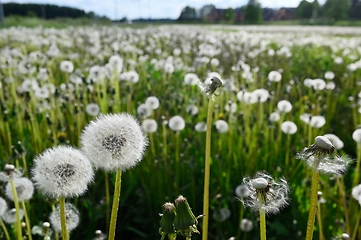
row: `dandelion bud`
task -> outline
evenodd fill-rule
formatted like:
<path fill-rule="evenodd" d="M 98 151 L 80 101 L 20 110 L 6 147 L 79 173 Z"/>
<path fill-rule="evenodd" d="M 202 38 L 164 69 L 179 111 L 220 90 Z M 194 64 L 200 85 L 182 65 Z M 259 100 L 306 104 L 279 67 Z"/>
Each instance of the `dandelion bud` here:
<path fill-rule="evenodd" d="M 186 198 L 181 195 L 175 200 L 175 204 L 177 209 L 177 213 L 174 222 L 174 228 L 184 236 L 189 237 L 191 237 L 192 233 L 199 233 L 196 227 L 197 223 L 198 223 L 197 219 L 194 215 L 188 203 Z"/>
<path fill-rule="evenodd" d="M 173 224 L 176 216 L 176 209 L 173 203 L 168 202 L 163 205 L 163 212 L 162 217 L 160 221 L 160 230 L 165 234 L 169 234 L 176 233 L 175 229 Z"/>
<path fill-rule="evenodd" d="M 209 84 L 204 83 L 199 83 L 200 87 L 201 87 L 202 91 L 208 95 L 210 95 L 214 93 L 217 89 L 223 85 L 223 81 L 218 77 L 217 76 L 213 76 L 210 81 L 212 82 Z"/>
<path fill-rule="evenodd" d="M 241 231 L 245 232 L 249 232 L 252 231 L 253 227 L 253 222 L 251 220 L 247 219 L 242 219 L 240 225 L 240 227 Z"/>

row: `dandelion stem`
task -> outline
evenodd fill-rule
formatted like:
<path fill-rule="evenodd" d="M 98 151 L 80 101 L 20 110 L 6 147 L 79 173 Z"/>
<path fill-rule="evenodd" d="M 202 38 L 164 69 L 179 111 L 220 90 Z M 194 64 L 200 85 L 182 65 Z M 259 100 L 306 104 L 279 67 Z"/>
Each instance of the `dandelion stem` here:
<path fill-rule="evenodd" d="M 203 212 L 204 216 L 202 226 L 202 240 L 207 240 L 208 238 L 208 230 L 209 208 L 209 194 L 210 172 L 210 168 L 211 136 L 211 130 L 212 116 L 213 102 L 212 98 L 209 98 L 208 110 L 207 117 L 206 141 L 205 160 L 205 168 L 204 185 L 204 189 L 203 208 Z"/>
<path fill-rule="evenodd" d="M 343 186 L 341 184 L 339 177 L 336 177 L 336 181 L 339 188 L 340 196 L 341 194 L 344 209 L 345 215 L 346 228 L 346 232 L 350 232 L 349 220 L 348 213 L 348 208 L 347 208 L 345 192 L 343 190 Z"/>
<path fill-rule="evenodd" d="M 10 237 L 6 227 L 1 218 L 0 219 L 0 224 L 2 228 L 7 240 L 10 240 Z"/>
<path fill-rule="evenodd" d="M 359 213 L 358 216 L 355 226 L 353 232 L 352 236 L 352 240 L 355 240 L 356 238 L 357 231 L 360 226 L 359 224 L 360 222 L 361 217 L 361 213 Z"/>
<path fill-rule="evenodd" d="M 108 232 L 109 221 L 110 205 L 110 201 L 109 184 L 109 176 L 107 172 L 106 171 L 104 176 L 105 178 L 105 186 L 106 190 L 105 188 L 106 196 L 106 232 Z"/>
<path fill-rule="evenodd" d="M 11 187 L 14 200 L 14 203 L 16 211 L 16 230 L 17 238 L 18 240 L 22 240 L 22 232 L 20 218 L 20 209 L 18 200 L 17 193 L 13 179 L 10 176 L 10 180 L 9 180 Z"/>
<path fill-rule="evenodd" d="M 318 203 L 317 216 L 318 225 L 319 229 L 319 239 L 321 240 L 325 240 L 325 238 L 323 232 L 322 223 L 321 212 L 320 203 Z"/>
<path fill-rule="evenodd" d="M 121 177 L 122 173 L 121 169 L 118 169 L 116 175 L 116 179 L 114 191 L 113 200 L 112 210 L 111 215 L 109 232 L 108 236 L 108 240 L 114 240 L 115 235 L 116 223 L 118 210 L 119 204 L 120 195 L 121 185 Z"/>
<path fill-rule="evenodd" d="M 68 233 L 66 223 L 65 205 L 65 199 L 64 197 L 60 197 L 59 201 L 60 207 L 60 218 L 61 222 L 62 238 L 64 240 L 68 240 Z"/>
<path fill-rule="evenodd" d="M 260 239 L 262 240 L 266 240 L 266 225 L 265 210 L 262 208 L 259 209 L 260 219 Z M 262 193 L 258 193 L 258 200 L 262 206 L 264 203 Z"/>
<path fill-rule="evenodd" d="M 24 201 L 21 202 L 24 213 L 24 214 L 26 225 L 28 235 L 28 239 L 31 240 L 32 240 L 31 226 L 29 218 L 27 213 L 26 206 Z"/>
<path fill-rule="evenodd" d="M 314 167 L 312 179 L 312 189 L 310 203 L 310 207 L 307 225 L 306 238 L 306 240 L 312 240 L 313 236 L 314 227 L 316 211 L 317 202 L 318 192 L 318 186 L 319 172 L 316 170 L 318 166 L 320 160 L 317 156 L 314 163 Z"/>

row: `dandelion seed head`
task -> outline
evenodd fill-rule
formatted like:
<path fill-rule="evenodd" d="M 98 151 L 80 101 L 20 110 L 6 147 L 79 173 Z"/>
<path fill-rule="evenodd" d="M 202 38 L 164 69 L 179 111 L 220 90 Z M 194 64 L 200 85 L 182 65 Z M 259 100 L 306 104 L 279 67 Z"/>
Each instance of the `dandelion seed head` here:
<path fill-rule="evenodd" d="M 0 197 L 0 217 L 6 212 L 7 208 L 7 204 L 5 200 L 4 199 Z"/>
<path fill-rule="evenodd" d="M 277 71 L 273 71 L 269 72 L 268 76 L 268 80 L 272 82 L 277 82 L 281 81 L 282 77 L 281 73 Z"/>
<path fill-rule="evenodd" d="M 221 120 L 217 120 L 215 123 L 215 126 L 218 132 L 221 133 L 226 133 L 228 130 L 229 126 L 227 122 L 223 120 L 219 119 Z"/>
<path fill-rule="evenodd" d="M 10 224 L 15 223 L 16 221 L 16 209 L 14 208 L 12 209 L 10 209 L 4 212 L 5 213 L 1 216 L 4 222 Z M 24 212 L 21 208 L 19 211 L 20 219 L 23 219 L 24 215 Z"/>
<path fill-rule="evenodd" d="M 253 230 L 253 222 L 251 220 L 247 219 L 242 219 L 240 225 L 240 227 L 241 231 L 245 232 L 249 232 Z"/>
<path fill-rule="evenodd" d="M 60 70 L 63 72 L 69 73 L 73 72 L 74 68 L 74 66 L 72 62 L 68 61 L 62 61 L 60 64 Z"/>
<path fill-rule="evenodd" d="M 176 131 L 180 131 L 184 129 L 185 127 L 185 123 L 184 119 L 180 116 L 175 116 L 169 119 L 169 123 L 168 124 L 171 130 Z"/>
<path fill-rule="evenodd" d="M 288 113 L 289 112 L 292 110 L 292 105 L 289 101 L 285 100 L 282 100 L 278 102 L 277 107 L 280 112 Z"/>
<path fill-rule="evenodd" d="M 158 108 L 160 104 L 159 100 L 158 98 L 154 96 L 151 96 L 147 98 L 145 102 L 146 105 L 150 107 L 150 108 L 154 110 L 158 109 Z"/>
<path fill-rule="evenodd" d="M 272 112 L 269 117 L 269 120 L 272 122 L 278 122 L 280 119 L 280 114 L 277 112 Z"/>
<path fill-rule="evenodd" d="M 81 196 L 87 189 L 87 187 L 93 180 L 94 173 L 90 162 L 87 157 L 83 155 L 80 151 L 74 148 L 66 146 L 58 146 L 44 151 L 44 152 L 36 157 L 34 161 L 34 167 L 32 170 L 32 178 L 35 183 L 35 186 L 47 196 L 52 198 Z"/>
<path fill-rule="evenodd" d="M 334 134 L 324 134 L 323 137 L 324 137 L 331 141 L 332 145 L 338 150 L 342 149 L 344 146 L 344 145 L 343 141 Z"/>
<path fill-rule="evenodd" d="M 137 112 L 139 117 L 142 118 L 146 118 L 150 116 L 151 116 L 151 109 L 149 105 L 145 104 L 140 104 L 137 108 Z"/>
<path fill-rule="evenodd" d="M 237 186 L 235 190 L 235 194 L 236 194 L 238 198 L 244 198 L 248 196 L 249 196 L 250 192 L 246 185 L 242 184 L 241 184 Z"/>
<path fill-rule="evenodd" d="M 205 83 L 203 83 L 199 82 L 199 86 L 201 87 L 202 91 L 208 95 L 212 95 L 217 89 L 223 85 L 223 81 L 217 76 L 213 76 L 210 80 L 211 83 L 207 83 L 205 80 Z"/>
<path fill-rule="evenodd" d="M 269 92 L 267 91 L 269 90 L 263 89 L 257 89 L 253 91 L 253 93 L 257 98 L 258 102 L 266 102 L 267 100 L 270 96 Z"/>
<path fill-rule="evenodd" d="M 87 104 L 87 105 L 85 109 L 87 114 L 94 117 L 98 116 L 100 112 L 100 108 L 98 104 L 94 103 L 91 103 Z"/>
<path fill-rule="evenodd" d="M 352 137 L 355 142 L 360 143 L 361 143 L 361 128 L 359 129 L 357 129 L 353 132 Z"/>
<path fill-rule="evenodd" d="M 199 81 L 199 79 L 197 75 L 193 73 L 188 73 L 184 76 L 184 81 L 182 82 L 186 85 L 197 85 Z"/>
<path fill-rule="evenodd" d="M 80 220 L 80 216 L 79 212 L 74 205 L 70 204 L 71 203 L 66 203 L 65 206 L 65 211 L 66 225 L 67 229 L 69 232 L 75 229 L 79 224 Z M 51 224 L 55 231 L 60 232 L 61 232 L 61 224 L 60 211 L 60 207 L 59 204 L 51 214 L 50 213 L 49 219 Z"/>
<path fill-rule="evenodd" d="M 81 139 L 82 150 L 85 155 L 96 168 L 100 168 L 106 171 L 115 171 L 119 169 L 125 171 L 136 165 L 141 161 L 147 145 L 148 145 L 148 141 L 143 134 L 142 128 L 134 117 L 125 113 L 115 114 L 102 115 L 88 124 L 82 132 Z"/>
<path fill-rule="evenodd" d="M 157 123 L 154 119 L 145 119 L 142 123 L 142 125 L 141 125 L 144 132 L 151 133 L 153 133 L 157 131 L 158 124 Z"/>
<path fill-rule="evenodd" d="M 228 219 L 231 215 L 231 211 L 227 208 L 221 208 L 213 212 L 212 216 L 215 221 L 219 222 L 223 222 Z"/>
<path fill-rule="evenodd" d="M 361 204 L 361 184 L 358 185 L 354 187 L 353 186 L 352 193 L 352 197 L 359 202 L 360 206 Z"/>
<path fill-rule="evenodd" d="M 34 191 L 34 186 L 32 182 L 27 178 L 23 177 L 19 178 L 14 178 L 13 181 L 15 188 L 17 193 L 18 201 L 23 201 L 31 199 L 33 195 Z M 9 200 L 14 201 L 14 197 L 12 192 L 12 188 L 10 182 L 8 182 L 5 189 L 5 194 Z"/>
<path fill-rule="evenodd" d="M 206 132 L 206 130 L 207 126 L 205 122 L 200 122 L 195 125 L 195 130 L 198 132 Z"/>
<path fill-rule="evenodd" d="M 191 105 L 187 105 L 186 108 L 186 112 L 194 116 L 198 114 L 198 110 L 199 110 L 197 106 L 193 104 L 189 104 Z"/>
<path fill-rule="evenodd" d="M 250 193 L 248 197 L 240 200 L 245 207 L 250 207 L 253 211 L 258 211 L 262 209 L 268 214 L 274 214 L 279 212 L 280 210 L 288 205 L 289 197 L 288 199 L 289 188 L 286 180 L 282 178 L 277 182 L 270 176 L 264 173 L 259 172 L 254 179 L 247 177 L 243 179 L 243 184 L 246 185 Z M 257 193 L 261 193 L 263 199 L 261 201 L 259 198 L 259 194 Z M 256 186 L 257 188 L 253 187 Z"/>
<path fill-rule="evenodd" d="M 314 128 L 320 128 L 324 126 L 326 122 L 325 118 L 322 116 L 312 116 L 309 122 L 309 125 Z"/>
<path fill-rule="evenodd" d="M 291 135 L 296 133 L 297 131 L 297 127 L 295 123 L 291 121 L 286 121 L 281 124 L 281 128 L 282 132 L 286 133 L 287 134 L 291 134 Z"/>

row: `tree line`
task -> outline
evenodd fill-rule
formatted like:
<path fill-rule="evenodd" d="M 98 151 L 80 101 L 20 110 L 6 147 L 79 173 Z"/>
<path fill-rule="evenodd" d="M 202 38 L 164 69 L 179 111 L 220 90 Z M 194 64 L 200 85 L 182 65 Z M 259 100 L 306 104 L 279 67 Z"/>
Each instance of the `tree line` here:
<path fill-rule="evenodd" d="M 361 20 L 361 0 L 328 0 L 322 5 L 319 4 L 318 0 L 302 0 L 296 8 L 284 8 L 284 13 L 278 13 L 279 10 L 268 8 L 262 8 L 261 4 L 256 0 L 249 0 L 247 5 L 239 7 L 240 8 L 217 9 L 215 5 L 209 4 L 203 6 L 202 8 L 198 9 L 188 6 L 183 9 L 178 19 L 180 21 L 217 21 L 234 23 L 232 22 L 243 22 L 256 24 L 265 21 L 277 20 L 277 14 L 288 15 L 284 18 L 291 19 L 309 20 L 312 22 L 327 20 L 329 22 L 344 20 Z"/>
<path fill-rule="evenodd" d="M 51 19 L 64 17 L 71 18 L 105 18 L 97 16 L 94 12 L 85 13 L 87 12 L 76 8 L 46 4 L 28 4 L 8 3 L 4 3 L 3 6 L 5 16 L 15 15 L 24 16 L 37 17 L 47 19 Z"/>

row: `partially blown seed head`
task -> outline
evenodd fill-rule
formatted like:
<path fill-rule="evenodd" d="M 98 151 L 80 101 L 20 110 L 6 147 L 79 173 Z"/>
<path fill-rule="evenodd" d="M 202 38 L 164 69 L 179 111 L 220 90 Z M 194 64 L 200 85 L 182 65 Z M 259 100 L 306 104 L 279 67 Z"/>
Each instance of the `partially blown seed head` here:
<path fill-rule="evenodd" d="M 65 214 L 67 230 L 71 231 L 77 227 L 79 223 L 80 219 L 79 212 L 75 207 L 75 206 L 69 203 L 65 203 Z M 61 232 L 61 223 L 60 212 L 60 208 L 58 205 L 55 210 L 50 214 L 49 219 L 52 226 L 57 232 Z"/>

